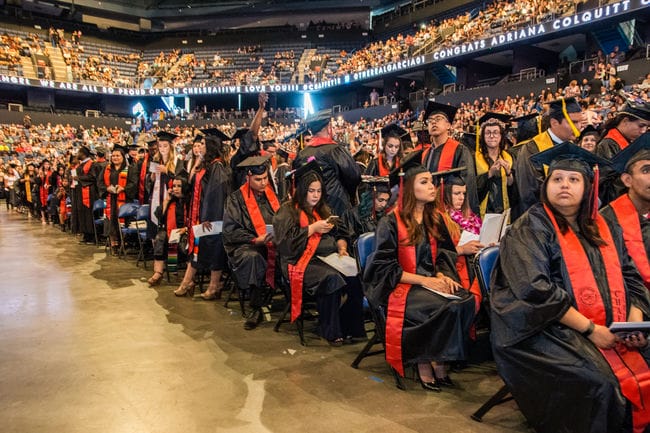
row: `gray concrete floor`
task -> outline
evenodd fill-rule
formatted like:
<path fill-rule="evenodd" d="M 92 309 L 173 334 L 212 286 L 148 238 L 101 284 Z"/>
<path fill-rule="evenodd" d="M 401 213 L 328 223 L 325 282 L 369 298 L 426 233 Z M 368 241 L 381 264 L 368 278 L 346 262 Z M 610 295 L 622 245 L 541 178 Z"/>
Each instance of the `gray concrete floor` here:
<path fill-rule="evenodd" d="M 117 432 L 374 432 L 528 432 L 523 417 L 512 401 L 492 410 L 479 425 L 468 416 L 501 386 L 493 364 L 472 366 L 453 376 L 459 388 L 437 394 L 423 391 L 417 383 L 407 379 L 408 391 L 398 391 L 381 355 L 365 359 L 357 371 L 349 366 L 362 345 L 333 348 L 310 334 L 307 347 L 300 347 L 294 326 L 284 325 L 279 334 L 272 331 L 273 322 L 264 322 L 256 331 L 244 331 L 238 306 L 226 310 L 222 303 L 174 297 L 175 280 L 152 290 L 143 280 L 151 273 L 135 266 L 135 260 L 107 257 L 101 247 L 78 245 L 74 237 L 23 215 L 7 212 L 2 204 L 0 215 L 0 424 L 1 432 Z"/>

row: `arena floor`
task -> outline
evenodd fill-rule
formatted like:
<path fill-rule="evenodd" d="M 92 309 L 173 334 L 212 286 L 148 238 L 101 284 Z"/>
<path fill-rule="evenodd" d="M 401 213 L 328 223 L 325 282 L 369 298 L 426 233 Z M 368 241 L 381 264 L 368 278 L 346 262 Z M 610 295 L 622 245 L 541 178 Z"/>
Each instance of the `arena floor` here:
<path fill-rule="evenodd" d="M 226 310 L 222 303 L 174 297 L 175 280 L 152 290 L 142 279 L 150 275 L 131 258 L 124 260 L 106 256 L 102 247 L 79 245 L 72 236 L 19 214 L 6 212 L 3 202 L 0 214 L 0 410 L 3 432 L 104 432 L 280 432 L 285 433 L 356 432 L 527 432 L 525 420 L 512 401 L 492 410 L 479 425 L 468 416 L 502 385 L 492 364 L 472 366 L 453 376 L 459 388 L 438 394 L 423 391 L 415 381 L 407 380 L 408 391 L 397 390 L 382 357 L 365 358 L 358 371 L 349 366 L 362 345 L 333 348 L 310 334 L 307 347 L 300 347 L 294 326 L 284 325 L 279 333 L 272 332 L 273 322 L 264 322 L 256 331 L 244 331 L 238 306 Z"/>

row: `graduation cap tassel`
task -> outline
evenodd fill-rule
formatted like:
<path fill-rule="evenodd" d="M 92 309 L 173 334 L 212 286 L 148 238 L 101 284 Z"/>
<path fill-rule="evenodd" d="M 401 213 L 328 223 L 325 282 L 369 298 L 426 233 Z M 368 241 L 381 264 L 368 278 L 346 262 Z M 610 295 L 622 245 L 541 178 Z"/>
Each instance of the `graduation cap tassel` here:
<path fill-rule="evenodd" d="M 598 165 L 595 165 L 593 171 L 594 169 L 594 175 L 592 191 L 592 199 L 591 220 L 595 220 L 598 214 L 599 200 L 599 169 Z"/>
<path fill-rule="evenodd" d="M 572 120 L 569 116 L 566 105 L 566 102 L 564 98 L 561 98 L 562 108 L 562 112 L 569 125 L 571 128 L 575 138 L 577 138 L 580 136 L 580 132 L 577 128 Z"/>
<path fill-rule="evenodd" d="M 399 202 L 398 204 L 400 212 L 403 208 L 402 203 L 403 205 L 403 186 L 404 172 L 400 169 L 399 176 Z"/>
<path fill-rule="evenodd" d="M 444 212 L 444 178 L 441 178 L 440 181 L 439 196 L 438 209 L 442 212 Z"/>
<path fill-rule="evenodd" d="M 376 218 L 376 208 L 375 210 L 376 204 L 376 186 L 373 186 L 372 191 L 372 219 L 375 220 Z"/>

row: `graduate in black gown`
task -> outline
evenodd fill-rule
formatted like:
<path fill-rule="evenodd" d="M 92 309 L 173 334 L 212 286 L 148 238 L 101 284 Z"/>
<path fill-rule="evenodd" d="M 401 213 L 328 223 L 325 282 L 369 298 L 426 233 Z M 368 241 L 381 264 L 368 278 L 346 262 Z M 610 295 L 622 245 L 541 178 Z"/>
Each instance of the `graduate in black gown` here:
<path fill-rule="evenodd" d="M 408 132 L 395 123 L 393 123 L 381 129 L 381 137 L 383 141 L 381 149 L 378 149 L 377 156 L 370 161 L 365 171 L 365 175 L 374 176 L 388 176 L 392 170 L 399 166 L 399 162 L 403 155 L 402 148 L 402 140 L 411 140 Z"/>
<path fill-rule="evenodd" d="M 346 277 L 316 257 L 337 253 L 342 256 L 348 256 L 348 246 L 346 240 L 339 232 L 336 222 L 327 219 L 332 215 L 327 205 L 323 179 L 320 174 L 319 165 L 313 160 L 295 172 L 296 191 L 291 201 L 283 204 L 273 220 L 274 232 L 274 239 L 281 262 L 283 275 L 291 284 L 291 317 L 293 322 L 301 313 L 303 292 L 315 298 L 319 315 L 319 335 L 335 347 L 342 345 L 346 337 L 361 338 L 365 336 L 362 307 L 363 294 L 357 277 Z M 347 293 L 347 300 L 341 305 L 343 293 Z"/>
<path fill-rule="evenodd" d="M 227 160 L 228 148 L 222 143 L 229 138 L 217 128 L 202 130 L 206 135 L 205 142 L 206 147 L 205 164 L 205 172 L 199 180 L 195 178 L 194 182 L 200 182 L 199 202 L 191 204 L 198 207 L 199 221 L 205 231 L 211 231 L 213 221 L 223 221 L 223 215 L 226 199 L 231 192 L 231 171 Z M 198 269 L 210 270 L 210 282 L 208 288 L 201 296 L 204 300 L 216 299 L 222 272 L 227 269 L 227 259 L 222 240 L 222 233 L 198 237 L 197 251 L 196 249 L 179 288 L 174 293 L 178 296 L 183 296 L 187 294 L 191 297 L 194 292 L 194 277 Z M 193 200 L 197 199 L 196 195 Z"/>
<path fill-rule="evenodd" d="M 272 295 L 271 288 L 275 287 L 275 248 L 272 244 L 273 232 L 267 232 L 266 226 L 272 224 L 274 216 L 280 207 L 280 203 L 270 183 L 269 155 L 260 157 L 249 157 L 237 166 L 247 172 L 247 182 L 237 190 L 228 196 L 224 213 L 223 234 L 224 245 L 234 272 L 241 297 L 243 291 L 250 291 L 250 302 L 251 312 L 244 325 L 244 329 L 249 330 L 254 329 L 263 320 L 262 307 L 267 305 Z"/>
<path fill-rule="evenodd" d="M 650 421 L 650 354 L 645 337 L 641 333 L 622 340 L 607 329 L 612 322 L 648 320 L 650 301 L 638 271 L 629 259 L 620 230 L 610 226 L 595 212 L 592 165 L 608 163 L 577 146 L 567 143 L 536 156 L 537 163 L 549 164 L 549 173 L 542 186 L 541 202 L 532 206 L 509 230 L 500 242 L 500 254 L 491 282 L 491 317 L 493 350 L 498 370 L 531 426 L 538 432 L 618 432 L 643 431 Z"/>
<path fill-rule="evenodd" d="M 74 186 L 72 200 L 73 224 L 72 228 L 73 232 L 82 234 L 81 242 L 88 243 L 94 242 L 94 227 L 93 204 L 98 198 L 97 182 L 99 174 L 95 165 L 92 159 L 90 150 L 86 146 L 81 146 L 77 153 L 77 158 L 79 162 L 75 169 L 75 176 L 72 176 Z"/>
<path fill-rule="evenodd" d="M 391 197 L 391 193 L 388 183 L 388 177 L 381 181 L 382 178 L 371 178 L 362 182 L 370 186 L 360 195 L 360 203 L 344 213 L 342 218 L 343 224 L 347 229 L 349 234 L 347 240 L 349 245 L 353 245 L 361 234 L 375 231 L 378 222 L 384 215 Z"/>
<path fill-rule="evenodd" d="M 400 374 L 404 375 L 404 366 L 417 366 L 422 385 L 426 390 L 439 391 L 443 385 L 454 385 L 448 375 L 446 362 L 466 360 L 470 329 L 475 315 L 475 296 L 460 287 L 455 265 L 456 259 L 455 247 L 436 204 L 437 191 L 430 172 L 420 164 L 421 152 L 417 151 L 406 157 L 400 168 L 406 170 L 400 193 L 401 197 L 397 209 L 380 220 L 376 232 L 376 250 L 369 258 L 364 273 L 366 295 L 371 306 L 387 306 L 386 333 L 386 359 Z"/>

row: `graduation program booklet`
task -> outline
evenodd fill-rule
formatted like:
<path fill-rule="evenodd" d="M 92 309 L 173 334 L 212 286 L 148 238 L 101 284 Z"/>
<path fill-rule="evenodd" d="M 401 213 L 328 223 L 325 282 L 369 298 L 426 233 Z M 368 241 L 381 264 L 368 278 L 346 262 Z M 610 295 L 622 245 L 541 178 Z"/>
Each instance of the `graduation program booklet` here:
<path fill-rule="evenodd" d="M 223 223 L 222 221 L 211 221 L 212 229 L 210 230 L 204 230 L 202 224 L 192 226 L 193 233 L 195 238 L 199 238 L 203 236 L 215 235 L 222 233 L 222 229 Z"/>
<path fill-rule="evenodd" d="M 507 209 L 506 211 L 500 214 L 485 214 L 480 232 L 479 242 L 486 246 L 492 244 L 498 244 L 500 240 L 507 230 L 510 213 L 510 209 Z"/>
<path fill-rule="evenodd" d="M 650 321 L 645 321 L 643 322 L 614 322 L 610 325 L 609 330 L 613 333 L 624 333 L 626 334 L 636 332 L 641 332 L 645 334 L 650 333 Z"/>
<path fill-rule="evenodd" d="M 327 256 L 316 256 L 321 260 L 344 275 L 350 277 L 358 275 L 359 271 L 357 267 L 357 264 L 355 259 L 349 256 L 341 256 L 337 253 L 333 253 Z"/>
<path fill-rule="evenodd" d="M 172 229 L 170 233 L 169 239 L 168 242 L 170 244 L 175 244 L 179 243 L 180 238 L 182 229 Z"/>
<path fill-rule="evenodd" d="M 457 295 L 445 293 L 429 287 L 422 285 L 423 288 L 451 300 L 459 300 L 462 298 L 458 296 Z"/>

